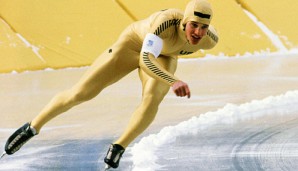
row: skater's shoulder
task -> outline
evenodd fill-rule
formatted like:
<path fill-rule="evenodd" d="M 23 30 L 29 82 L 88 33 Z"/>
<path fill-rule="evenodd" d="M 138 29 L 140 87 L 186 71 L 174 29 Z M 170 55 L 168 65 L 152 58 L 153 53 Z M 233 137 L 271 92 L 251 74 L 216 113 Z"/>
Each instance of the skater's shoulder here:
<path fill-rule="evenodd" d="M 175 19 L 173 18 L 178 19 L 182 19 L 183 17 L 183 11 L 179 9 L 171 8 L 169 9 L 162 10 L 161 12 L 160 12 L 162 16 L 166 17 L 164 18 Z"/>

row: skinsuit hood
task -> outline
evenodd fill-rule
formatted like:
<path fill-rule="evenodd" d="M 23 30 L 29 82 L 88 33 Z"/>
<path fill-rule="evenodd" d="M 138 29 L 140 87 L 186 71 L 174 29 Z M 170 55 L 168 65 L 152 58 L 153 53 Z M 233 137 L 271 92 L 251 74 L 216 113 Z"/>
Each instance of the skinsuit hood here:
<path fill-rule="evenodd" d="M 207 0 L 191 0 L 187 5 L 184 13 L 184 17 L 182 21 L 182 25 L 184 25 L 189 21 L 193 21 L 209 25 L 211 21 L 212 17 L 212 8 L 210 4 Z"/>

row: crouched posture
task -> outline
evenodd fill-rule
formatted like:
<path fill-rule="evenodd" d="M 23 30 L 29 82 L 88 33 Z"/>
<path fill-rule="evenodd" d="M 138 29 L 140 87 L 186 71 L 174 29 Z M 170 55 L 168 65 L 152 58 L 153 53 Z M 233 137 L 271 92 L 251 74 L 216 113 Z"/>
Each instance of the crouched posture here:
<path fill-rule="evenodd" d="M 5 150 L 6 154 L 12 154 L 21 148 L 23 144 L 35 135 L 39 133 L 43 125 L 58 115 L 66 111 L 74 106 L 91 99 L 97 95 L 106 87 L 114 83 L 135 69 L 139 69 L 139 76 L 142 83 L 142 101 L 133 114 L 129 123 L 126 129 L 120 137 L 110 147 L 105 158 L 105 161 L 109 167 L 117 168 L 121 157 L 126 147 L 150 125 L 154 118 L 158 110 L 159 105 L 171 86 L 176 95 L 181 97 L 185 96 L 190 97 L 190 90 L 187 84 L 179 79 L 174 74 L 177 64 L 177 56 L 190 54 L 201 49 L 209 49 L 214 47 L 219 39 L 214 29 L 210 24 L 213 13 L 210 4 L 205 0 L 193 0 L 188 3 L 184 13 L 176 9 L 170 9 L 154 13 L 146 19 L 135 22 L 128 26 L 123 32 L 114 44 L 100 55 L 75 86 L 56 95 L 32 121 L 19 128 L 14 134 L 9 137 L 5 146 Z"/>

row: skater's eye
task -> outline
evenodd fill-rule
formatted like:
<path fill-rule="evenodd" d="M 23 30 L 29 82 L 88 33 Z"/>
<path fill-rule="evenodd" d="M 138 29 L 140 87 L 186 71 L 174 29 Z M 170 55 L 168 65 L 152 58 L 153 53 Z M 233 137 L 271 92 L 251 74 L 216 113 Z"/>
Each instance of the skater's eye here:
<path fill-rule="evenodd" d="M 204 25 L 200 28 L 205 29 L 209 28 L 209 25 L 204 24 Z"/>
<path fill-rule="evenodd" d="M 198 23 L 194 22 L 189 23 L 191 24 L 192 28 L 198 28 L 199 27 Z"/>

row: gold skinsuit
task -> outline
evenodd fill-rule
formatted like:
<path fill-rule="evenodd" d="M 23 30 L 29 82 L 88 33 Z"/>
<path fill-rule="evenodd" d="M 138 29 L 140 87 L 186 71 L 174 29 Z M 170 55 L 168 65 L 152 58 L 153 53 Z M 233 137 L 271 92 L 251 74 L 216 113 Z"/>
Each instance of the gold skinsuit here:
<path fill-rule="evenodd" d="M 200 41 L 197 45 L 192 45 L 188 43 L 182 22 L 184 16 L 182 11 L 174 9 L 169 9 L 152 14 L 149 18 L 135 22 L 128 26 L 122 33 L 117 41 L 109 48 L 100 55 L 83 76 L 76 85 L 71 88 L 56 95 L 45 108 L 41 111 L 37 117 L 32 120 L 31 125 L 39 132 L 42 126 L 47 122 L 56 116 L 66 111 L 74 106 L 91 99 L 100 93 L 106 87 L 116 82 L 133 70 L 138 69 L 140 78 L 142 82 L 142 101 L 133 114 L 131 119 L 126 129 L 119 139 L 114 143 L 119 144 L 125 148 L 139 135 L 148 127 L 153 120 L 157 112 L 159 104 L 167 93 L 170 87 L 175 81 L 180 80 L 173 75 L 176 69 L 178 56 L 189 54 L 197 51 L 200 49 L 208 49 L 212 48 L 216 45 L 218 38 L 214 28 L 210 25 L 207 34 Z M 141 52 L 143 41 L 147 33 L 152 33 L 160 37 L 163 41 L 163 45 L 161 53 L 157 59 L 151 53 L 145 52 Z"/>

